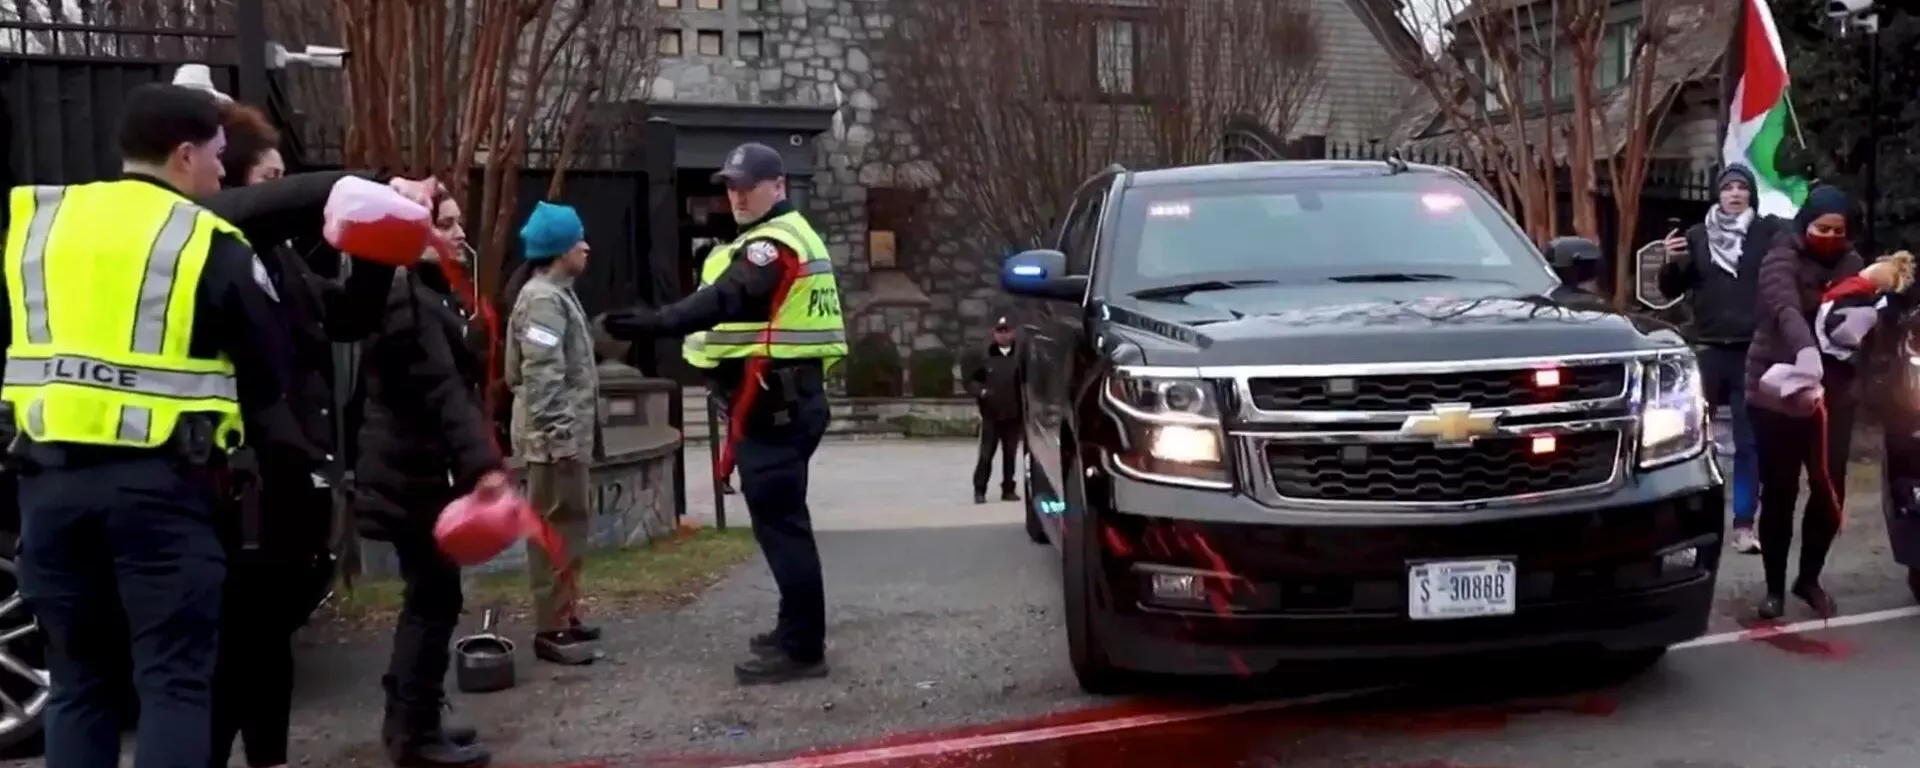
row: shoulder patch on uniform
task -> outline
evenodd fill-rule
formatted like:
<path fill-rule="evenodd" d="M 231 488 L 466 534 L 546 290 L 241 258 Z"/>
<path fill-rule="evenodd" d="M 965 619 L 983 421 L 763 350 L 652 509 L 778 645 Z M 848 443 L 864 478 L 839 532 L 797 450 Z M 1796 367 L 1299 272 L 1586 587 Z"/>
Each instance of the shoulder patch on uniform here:
<path fill-rule="evenodd" d="M 277 294 L 277 290 L 270 275 L 259 256 L 255 254 L 252 258 L 251 267 L 251 275 L 253 280 L 273 302 L 278 303 L 280 299 Z"/>
<path fill-rule="evenodd" d="M 540 325 L 530 323 L 523 333 L 523 338 L 528 342 L 543 348 L 551 348 L 557 346 L 561 340 L 560 334 Z"/>
<path fill-rule="evenodd" d="M 746 258 L 756 266 L 767 266 L 778 258 L 778 249 L 771 241 L 763 240 L 756 240 L 747 245 L 746 252 Z"/>

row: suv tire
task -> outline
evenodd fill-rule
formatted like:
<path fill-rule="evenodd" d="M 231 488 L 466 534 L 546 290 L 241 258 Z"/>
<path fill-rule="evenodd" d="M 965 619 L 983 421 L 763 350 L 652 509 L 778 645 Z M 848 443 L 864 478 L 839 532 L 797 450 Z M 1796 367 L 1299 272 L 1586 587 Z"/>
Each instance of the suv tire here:
<path fill-rule="evenodd" d="M 1071 665 L 1082 691 L 1096 695 L 1115 695 L 1128 692 L 1131 688 L 1128 674 L 1111 663 L 1100 637 L 1093 603 L 1098 582 L 1099 535 L 1092 511 L 1085 506 L 1082 482 L 1073 455 L 1063 455 L 1061 480 L 1067 508 L 1062 524 L 1063 601 Z M 1071 451 L 1071 441 L 1063 441 L 1063 452 Z"/>

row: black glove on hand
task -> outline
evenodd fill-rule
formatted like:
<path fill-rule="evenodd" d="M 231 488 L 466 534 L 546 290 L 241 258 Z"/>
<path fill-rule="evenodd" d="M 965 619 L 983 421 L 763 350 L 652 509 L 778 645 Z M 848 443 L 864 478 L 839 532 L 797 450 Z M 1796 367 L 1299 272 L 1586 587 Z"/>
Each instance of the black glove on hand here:
<path fill-rule="evenodd" d="M 653 308 L 642 306 L 635 306 L 625 309 L 617 310 L 607 313 L 603 319 L 602 324 L 608 335 L 617 340 L 631 342 L 653 337 L 658 329 L 658 314 Z"/>

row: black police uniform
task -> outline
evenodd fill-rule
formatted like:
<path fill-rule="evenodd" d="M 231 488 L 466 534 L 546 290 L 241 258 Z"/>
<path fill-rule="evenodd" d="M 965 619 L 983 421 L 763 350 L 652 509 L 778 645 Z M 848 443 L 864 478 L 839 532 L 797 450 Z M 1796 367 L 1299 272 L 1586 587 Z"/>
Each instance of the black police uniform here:
<path fill-rule="evenodd" d="M 213 523 L 214 486 L 205 467 L 193 467 L 177 443 L 154 449 L 28 443 L 19 448 L 22 591 L 45 632 L 53 687 L 44 725 L 49 767 L 115 766 L 120 749 L 120 676 L 125 674 L 129 632 L 140 711 L 135 758 L 137 765 L 200 768 L 209 760 L 210 697 L 226 560 Z M 288 334 L 272 297 L 254 279 L 255 253 L 241 240 L 216 230 L 200 280 L 190 348 L 195 357 L 211 358 L 224 353 L 234 365 L 248 442 L 262 457 L 310 455 L 285 398 L 290 363 Z M 0 345 L 12 344 L 10 305 L 0 301 Z M 168 186 L 154 177 L 130 174 L 125 179 Z"/>
<path fill-rule="evenodd" d="M 777 628 L 750 640 L 754 657 L 735 666 L 736 676 L 744 684 L 773 683 L 824 675 L 825 601 L 822 571 L 806 499 L 810 459 L 823 438 L 830 418 L 822 361 L 815 359 L 773 359 L 749 414 L 730 413 L 728 417 L 742 419 L 743 435 L 734 450 L 741 494 L 746 501 L 756 537 L 780 591 Z M 639 307 L 609 313 L 603 324 L 612 337 L 628 342 L 659 335 L 680 336 L 730 322 L 769 322 L 781 278 L 780 258 L 761 266 L 744 257 L 751 246 L 765 242 L 778 250 L 783 259 L 798 259 L 785 245 L 772 240 L 754 239 L 735 244 L 735 257 L 715 283 L 658 310 Z M 742 382 L 746 360 L 726 359 L 709 371 L 715 392 L 733 393 L 758 382 Z M 785 175 L 771 149 L 744 153 L 758 166 L 745 169 L 748 182 L 775 179 Z M 794 210 L 792 204 L 781 200 L 758 221 L 741 223 L 741 232 Z"/>

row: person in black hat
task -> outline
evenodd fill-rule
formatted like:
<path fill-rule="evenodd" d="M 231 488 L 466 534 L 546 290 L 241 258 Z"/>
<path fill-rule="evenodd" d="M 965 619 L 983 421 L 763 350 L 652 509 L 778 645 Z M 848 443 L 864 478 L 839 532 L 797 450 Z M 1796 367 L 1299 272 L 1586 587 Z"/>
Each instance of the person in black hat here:
<path fill-rule="evenodd" d="M 709 362 L 714 391 L 728 396 L 729 442 L 735 447 L 740 489 L 749 511 L 752 527 L 781 595 L 774 630 L 749 638 L 750 658 L 735 666 L 736 679 L 743 684 L 778 683 L 826 675 L 824 583 L 806 498 L 810 461 L 831 419 L 825 392 L 825 375 L 848 350 L 832 260 L 823 239 L 787 199 L 784 166 L 778 150 L 749 142 L 734 149 L 713 179 L 724 185 L 741 235 L 724 248 L 727 262 L 719 277 L 678 302 L 656 309 L 642 306 L 611 312 L 603 322 L 609 336 L 626 342 L 657 336 L 693 336 L 699 342 L 682 348 L 690 364 Z"/>
<path fill-rule="evenodd" d="M 1019 391 L 1021 358 L 1015 346 L 1015 332 L 1008 318 L 1003 316 L 998 318 L 992 332 L 991 340 L 970 367 L 966 378 L 969 390 L 976 400 L 981 414 L 980 443 L 973 479 L 974 503 L 984 505 L 994 455 L 997 448 L 1001 455 L 1001 501 L 1018 501 L 1019 497 L 1015 490 L 1015 465 L 1022 427 Z"/>

